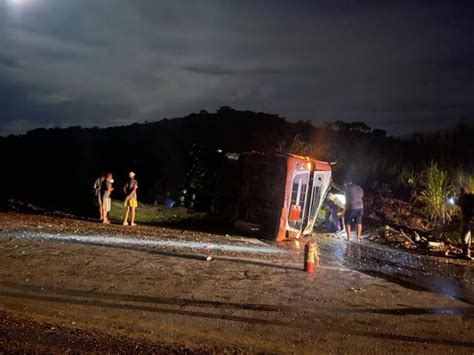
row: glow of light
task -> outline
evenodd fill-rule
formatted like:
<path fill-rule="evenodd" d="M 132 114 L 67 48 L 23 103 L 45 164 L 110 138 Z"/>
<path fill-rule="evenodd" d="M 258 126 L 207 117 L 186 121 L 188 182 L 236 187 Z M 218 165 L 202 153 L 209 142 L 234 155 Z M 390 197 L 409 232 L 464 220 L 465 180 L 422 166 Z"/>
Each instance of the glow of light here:
<path fill-rule="evenodd" d="M 21 6 L 28 5 L 34 2 L 36 0 L 9 0 L 7 1 L 13 5 L 17 6 Z"/>
<path fill-rule="evenodd" d="M 450 205 L 454 205 L 455 203 L 455 201 L 453 197 L 452 197 L 448 199 L 448 204 Z"/>
<path fill-rule="evenodd" d="M 212 242 L 203 242 L 187 240 L 173 240 L 169 239 L 161 240 L 153 240 L 141 238 L 117 237 L 112 235 L 108 236 L 75 235 L 73 234 L 53 234 L 38 232 L 14 232 L 0 231 L 0 238 L 14 238 L 32 240 L 42 240 L 75 243 L 94 245 L 105 245 L 112 246 L 117 245 L 146 247 L 157 248 L 167 248 L 191 250 L 204 250 L 206 253 L 218 251 L 230 252 L 272 254 L 285 253 L 287 252 L 276 247 L 265 245 L 252 245 L 237 243 L 232 244 Z"/>
<path fill-rule="evenodd" d="M 346 204 L 346 198 L 344 194 L 334 194 L 334 198 L 340 202 L 340 205 L 341 203 L 344 207 Z"/>

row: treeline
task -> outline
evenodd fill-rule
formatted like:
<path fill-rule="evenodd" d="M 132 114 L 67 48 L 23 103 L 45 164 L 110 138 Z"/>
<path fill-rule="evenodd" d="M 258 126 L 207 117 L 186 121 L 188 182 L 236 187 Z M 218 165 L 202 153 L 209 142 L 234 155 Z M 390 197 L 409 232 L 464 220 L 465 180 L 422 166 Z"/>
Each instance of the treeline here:
<path fill-rule="evenodd" d="M 441 168 L 473 175 L 474 164 L 474 145 L 471 138 L 474 133 L 474 128 L 460 122 L 454 129 L 428 134 L 415 133 L 409 138 L 401 138 L 387 137 L 386 132 L 379 129 L 372 129 L 362 122 L 346 123 L 339 121 L 334 123 L 328 123 L 306 130 L 294 139 L 289 149 L 300 154 L 316 156 L 328 161 L 336 162 L 334 168 L 336 176 L 350 175 L 361 183 L 376 180 L 388 182 L 394 182 L 399 179 L 402 172 L 413 171 L 421 171 L 433 162 L 437 163 Z"/>
<path fill-rule="evenodd" d="M 472 127 L 460 126 L 451 131 L 428 136 L 418 134 L 409 139 L 389 138 L 383 130 L 372 129 L 363 123 L 349 123 L 339 122 L 323 124 L 317 127 L 308 122 L 291 123 L 276 115 L 235 110 L 229 107 L 223 107 L 213 114 L 203 111 L 182 118 L 166 119 L 156 122 L 101 129 L 74 127 L 63 129 L 35 129 L 24 135 L 0 137 L 3 167 L 0 179 L 1 186 L 0 199 L 4 203 L 9 199 L 20 199 L 51 208 L 59 208 L 81 213 L 89 209 L 93 181 L 99 173 L 107 171 L 113 173 L 118 187 L 122 186 L 129 170 L 135 171 L 140 182 L 140 199 L 145 202 L 163 202 L 167 192 L 175 192 L 181 184 L 190 164 L 189 153 L 194 144 L 218 148 L 228 152 L 261 151 L 279 151 L 310 155 L 318 159 L 335 162 L 335 179 L 341 179 L 346 174 L 352 174 L 354 179 L 363 184 L 375 179 L 390 181 L 395 179 L 403 167 L 410 166 L 415 168 L 434 160 L 457 169 L 467 169 L 473 166 L 474 148 L 469 139 L 474 132 Z"/>

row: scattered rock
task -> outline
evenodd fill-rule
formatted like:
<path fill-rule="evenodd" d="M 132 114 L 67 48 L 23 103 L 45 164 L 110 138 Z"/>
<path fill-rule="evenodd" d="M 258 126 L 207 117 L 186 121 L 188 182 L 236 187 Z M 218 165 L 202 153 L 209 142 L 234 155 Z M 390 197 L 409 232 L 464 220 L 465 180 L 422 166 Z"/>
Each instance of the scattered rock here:
<path fill-rule="evenodd" d="M 367 291 L 363 288 L 362 287 L 358 288 L 350 287 L 350 291 L 358 293 L 359 292 L 365 292 Z"/>
<path fill-rule="evenodd" d="M 418 231 L 417 233 L 415 230 L 414 235 L 415 242 L 420 242 L 422 238 L 420 236 L 418 233 Z"/>
<path fill-rule="evenodd" d="M 427 243 L 430 248 L 440 248 L 444 247 L 444 243 L 442 242 L 435 242 L 431 241 Z"/>

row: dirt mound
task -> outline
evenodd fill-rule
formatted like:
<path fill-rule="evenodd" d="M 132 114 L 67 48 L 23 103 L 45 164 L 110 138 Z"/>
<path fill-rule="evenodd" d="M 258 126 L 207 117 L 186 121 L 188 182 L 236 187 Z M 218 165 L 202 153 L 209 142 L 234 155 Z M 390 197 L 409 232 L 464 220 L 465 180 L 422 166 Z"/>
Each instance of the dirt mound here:
<path fill-rule="evenodd" d="M 374 185 L 367 192 L 365 198 L 365 209 L 369 234 L 369 240 L 399 248 L 402 248 L 432 255 L 458 257 L 462 252 L 460 247 L 458 233 L 459 225 L 456 218 L 449 224 L 441 227 L 434 224 L 424 215 L 423 210 L 425 206 L 421 196 L 415 191 L 395 191 L 389 186 L 385 184 L 379 185 Z"/>
<path fill-rule="evenodd" d="M 406 193 L 402 197 L 400 193 L 396 193 L 386 184 L 373 186 L 366 192 L 365 199 L 365 211 L 370 225 L 374 226 L 389 225 L 404 228 L 415 231 L 422 234 L 430 234 L 436 226 L 424 216 L 423 212 L 424 204 L 419 195 L 414 192 Z"/>

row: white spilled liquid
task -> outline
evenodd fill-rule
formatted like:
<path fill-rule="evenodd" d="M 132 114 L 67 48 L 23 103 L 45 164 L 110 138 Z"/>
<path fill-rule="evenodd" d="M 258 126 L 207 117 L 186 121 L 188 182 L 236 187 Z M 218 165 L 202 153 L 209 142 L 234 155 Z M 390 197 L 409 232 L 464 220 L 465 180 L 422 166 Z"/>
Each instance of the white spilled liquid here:
<path fill-rule="evenodd" d="M 247 253 L 263 253 L 267 254 L 282 253 L 287 253 L 283 250 L 272 246 L 256 245 L 258 246 L 229 244 L 206 242 L 170 240 L 154 240 L 138 238 L 132 238 L 105 236 L 88 236 L 68 234 L 55 234 L 35 232 L 15 232 L 1 231 L 0 237 L 9 238 L 27 239 L 32 240 L 42 240 L 66 242 L 86 244 L 103 245 L 135 246 L 158 247 L 196 249 L 210 251 L 214 250 L 221 251 Z"/>

